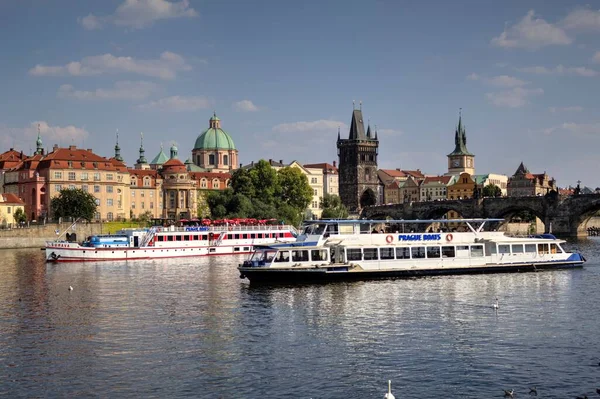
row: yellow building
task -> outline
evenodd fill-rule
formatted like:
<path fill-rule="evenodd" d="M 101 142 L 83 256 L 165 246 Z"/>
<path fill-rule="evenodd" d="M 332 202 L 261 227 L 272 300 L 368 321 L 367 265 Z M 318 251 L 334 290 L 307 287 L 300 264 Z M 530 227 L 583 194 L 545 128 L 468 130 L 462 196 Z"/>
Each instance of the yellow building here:
<path fill-rule="evenodd" d="M 19 209 L 23 212 L 25 212 L 25 202 L 15 195 L 8 193 L 0 194 L 0 225 L 4 227 L 14 227 L 17 223 L 14 217 L 15 212 Z"/>

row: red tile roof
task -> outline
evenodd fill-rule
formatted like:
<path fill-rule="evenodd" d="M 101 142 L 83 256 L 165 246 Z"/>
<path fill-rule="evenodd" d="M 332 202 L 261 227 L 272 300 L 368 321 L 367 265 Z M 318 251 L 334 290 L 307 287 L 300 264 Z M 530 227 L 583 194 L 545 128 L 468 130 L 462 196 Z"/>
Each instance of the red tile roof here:
<path fill-rule="evenodd" d="M 313 164 L 304 164 L 303 166 L 306 168 L 313 168 L 322 169 L 324 172 L 332 174 L 337 174 L 338 172 L 338 168 L 328 163 L 317 163 Z"/>
<path fill-rule="evenodd" d="M 10 150 L 0 154 L 0 169 L 8 169 L 13 168 L 18 166 L 22 160 L 27 157 L 21 152 L 16 151 L 11 148 Z"/>
<path fill-rule="evenodd" d="M 453 176 L 432 176 L 428 177 L 425 177 L 425 179 L 422 184 L 433 183 L 434 183 L 438 182 L 444 184 L 448 184 L 452 177 Z"/>
<path fill-rule="evenodd" d="M 2 197 L 2 203 L 6 204 L 25 205 L 25 202 L 18 197 L 17 195 L 10 193 L 2 193 L 4 194 L 0 194 Z"/>

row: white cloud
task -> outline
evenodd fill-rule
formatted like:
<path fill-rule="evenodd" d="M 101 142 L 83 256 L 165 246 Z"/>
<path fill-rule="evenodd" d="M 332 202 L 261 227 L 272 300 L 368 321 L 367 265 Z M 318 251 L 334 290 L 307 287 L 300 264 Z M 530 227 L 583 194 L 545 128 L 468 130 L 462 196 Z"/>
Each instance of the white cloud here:
<path fill-rule="evenodd" d="M 482 81 L 490 85 L 498 87 L 508 87 L 506 88 L 515 87 L 521 87 L 529 83 L 512 76 L 504 75 L 495 76 L 490 78 L 481 76 L 475 73 L 471 73 L 471 74 L 467 76 L 467 80 L 478 81 Z"/>
<path fill-rule="evenodd" d="M 87 138 L 90 134 L 87 130 L 72 125 L 62 126 L 53 126 L 45 121 L 34 121 L 28 126 L 20 128 L 15 128 L 0 126 L 0 144 L 3 148 L 7 148 L 15 146 L 16 140 L 23 150 L 34 147 L 38 132 L 38 124 L 42 140 L 47 145 L 50 143 L 69 143 L 74 142 L 78 143 Z"/>
<path fill-rule="evenodd" d="M 142 100 L 147 98 L 154 92 L 158 90 L 158 86 L 152 82 L 138 81 L 120 81 L 115 83 L 113 88 L 106 89 L 100 88 L 93 91 L 89 91 L 75 90 L 73 86 L 67 84 L 61 85 L 57 95 L 61 98 L 73 98 L 83 100 L 112 100 L 116 99 L 123 100 Z"/>
<path fill-rule="evenodd" d="M 550 45 L 567 45 L 572 43 L 572 40 L 561 27 L 549 23 L 543 19 L 536 17 L 532 9 L 516 24 L 506 28 L 498 37 L 494 37 L 491 42 L 493 45 L 506 48 L 525 48 L 534 49 Z"/>
<path fill-rule="evenodd" d="M 37 65 L 29 70 L 29 74 L 36 76 L 88 76 L 112 73 L 130 73 L 159 78 L 164 79 L 171 79 L 175 78 L 178 71 L 187 71 L 191 70 L 191 66 L 187 64 L 184 58 L 177 54 L 166 51 L 160 55 L 159 59 L 141 60 L 130 57 L 118 57 L 111 54 L 107 54 L 85 57 L 80 61 L 74 61 L 62 66 L 51 66 Z"/>
<path fill-rule="evenodd" d="M 158 110 L 179 112 L 194 111 L 211 107 L 213 103 L 210 99 L 200 96 L 193 96 L 189 97 L 181 96 L 171 96 L 145 104 L 139 105 L 137 109 L 146 110 Z"/>
<path fill-rule="evenodd" d="M 578 8 L 569 13 L 562 22 L 565 29 L 574 30 L 584 31 L 595 30 L 600 30 L 600 11 L 582 8 Z"/>
<path fill-rule="evenodd" d="M 252 102 L 253 101 L 247 100 L 243 100 L 233 104 L 233 106 L 236 111 L 245 112 L 256 112 L 260 110 L 261 109 Z"/>
<path fill-rule="evenodd" d="M 548 108 L 550 112 L 554 113 L 565 112 L 579 112 L 583 111 L 583 107 L 579 106 L 569 106 L 565 107 L 550 107 Z"/>
<path fill-rule="evenodd" d="M 199 16 L 196 10 L 190 7 L 189 0 L 174 1 L 160 0 L 126 0 L 116 8 L 114 14 L 105 16 L 96 16 L 90 13 L 87 17 L 78 18 L 78 22 L 86 29 L 90 30 L 99 29 L 108 24 L 135 29 L 140 29 L 151 26 L 155 22 L 159 20 Z"/>
<path fill-rule="evenodd" d="M 497 106 L 503 107 L 516 108 L 524 106 L 529 103 L 528 99 L 532 96 L 543 94 L 543 89 L 539 88 L 533 89 L 527 89 L 520 87 L 516 87 L 509 90 L 498 92 L 493 92 L 485 94 L 489 102 Z"/>
<path fill-rule="evenodd" d="M 272 128 L 273 131 L 281 133 L 291 133 L 312 132 L 335 131 L 339 128 L 343 130 L 347 129 L 347 125 L 342 122 L 333 120 L 318 120 L 316 121 L 305 121 L 289 123 L 285 123 L 277 125 Z"/>
<path fill-rule="evenodd" d="M 537 66 L 518 68 L 519 71 L 528 73 L 544 75 L 573 75 L 585 77 L 593 77 L 598 76 L 599 72 L 598 71 L 581 66 L 582 67 L 566 67 L 562 65 L 559 65 L 553 68 L 549 68 L 542 66 Z"/>
<path fill-rule="evenodd" d="M 551 135 L 555 133 L 564 138 L 565 134 L 571 134 L 575 136 L 582 137 L 600 137 L 600 123 L 595 123 L 585 124 L 573 122 L 568 122 L 559 125 L 548 128 L 542 129 L 541 132 L 545 135 Z"/>

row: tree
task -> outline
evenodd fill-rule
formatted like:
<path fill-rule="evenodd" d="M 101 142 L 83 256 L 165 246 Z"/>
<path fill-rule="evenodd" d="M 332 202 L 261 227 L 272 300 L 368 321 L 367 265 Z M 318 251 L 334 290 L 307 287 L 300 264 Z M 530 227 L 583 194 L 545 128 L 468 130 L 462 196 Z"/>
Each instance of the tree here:
<path fill-rule="evenodd" d="M 14 213 L 13 216 L 14 219 L 16 223 L 21 224 L 26 222 L 27 221 L 27 217 L 25 213 L 22 208 L 17 208 Z"/>
<path fill-rule="evenodd" d="M 491 184 L 489 184 L 483 188 L 482 195 L 485 197 L 498 197 L 502 196 L 502 192 L 500 188 L 496 185 L 489 183 Z"/>
<path fill-rule="evenodd" d="M 348 217 L 348 212 L 347 208 L 343 205 L 339 196 L 332 194 L 325 194 L 321 199 L 320 206 L 323 211 L 321 217 L 324 219 L 344 219 Z"/>
<path fill-rule="evenodd" d="M 96 212 L 97 208 L 96 198 L 91 194 L 80 189 L 62 189 L 57 197 L 52 198 L 50 206 L 53 217 L 56 218 L 66 217 L 81 218 L 89 221 L 92 220 Z"/>
<path fill-rule="evenodd" d="M 307 178 L 300 169 L 293 167 L 287 167 L 280 169 L 277 173 L 279 183 L 277 187 L 278 189 L 277 195 L 280 201 L 291 206 L 301 212 L 309 205 L 313 197 L 313 190 L 310 186 Z"/>
<path fill-rule="evenodd" d="M 269 162 L 261 159 L 255 166 L 250 169 L 249 174 L 250 177 L 255 190 L 255 197 L 266 203 L 273 203 L 275 196 L 279 189 L 278 174 L 271 166 Z M 231 187 L 234 187 L 233 182 Z"/>
<path fill-rule="evenodd" d="M 148 210 L 140 214 L 138 218 L 140 222 L 145 223 L 143 224 L 149 225 L 150 221 L 151 220 L 153 215 L 151 211 L 149 210 Z"/>

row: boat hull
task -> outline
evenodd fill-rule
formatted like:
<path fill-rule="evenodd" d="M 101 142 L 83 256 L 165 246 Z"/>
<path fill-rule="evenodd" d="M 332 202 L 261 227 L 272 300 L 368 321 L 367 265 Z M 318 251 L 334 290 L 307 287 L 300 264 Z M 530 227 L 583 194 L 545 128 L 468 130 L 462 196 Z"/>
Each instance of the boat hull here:
<path fill-rule="evenodd" d="M 547 270 L 582 268 L 585 260 L 558 261 L 513 264 L 489 264 L 478 266 L 447 268 L 397 269 L 381 270 L 354 270 L 345 266 L 339 266 L 324 268 L 283 268 L 279 269 L 266 267 L 239 267 L 240 277 L 249 279 L 251 283 L 267 283 L 290 284 L 305 283 L 367 280 L 397 278 L 411 278 L 431 276 L 450 275 L 483 274 L 521 272 L 533 272 Z"/>

